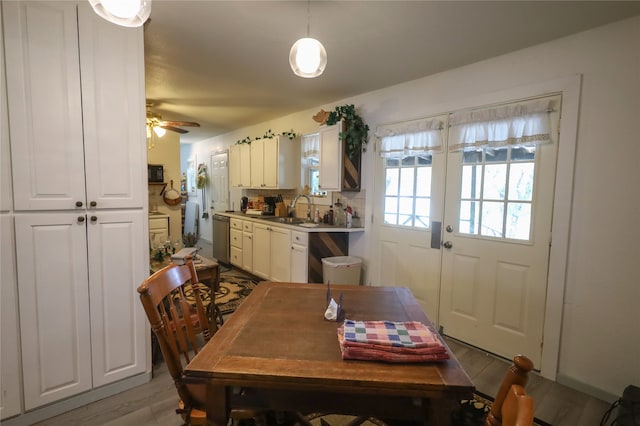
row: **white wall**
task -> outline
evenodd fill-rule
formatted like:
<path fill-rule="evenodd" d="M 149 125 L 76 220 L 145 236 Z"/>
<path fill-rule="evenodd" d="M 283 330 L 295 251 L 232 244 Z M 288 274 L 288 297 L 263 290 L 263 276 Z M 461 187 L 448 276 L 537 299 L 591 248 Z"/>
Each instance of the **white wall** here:
<path fill-rule="evenodd" d="M 637 265 L 640 261 L 640 189 L 640 139 L 636 130 L 640 114 L 640 16 L 631 19 L 443 73 L 303 111 L 196 144 L 192 148 L 200 155 L 225 148 L 248 135 L 258 136 L 270 128 L 277 132 L 293 128 L 297 133 L 309 133 L 317 127 L 311 118 L 320 108 L 330 110 L 337 105 L 353 103 L 372 130 L 383 123 L 425 116 L 472 106 L 486 94 L 540 83 L 576 74 L 583 75 L 581 97 L 568 260 L 566 280 L 558 380 L 599 397 L 611 400 L 619 396 L 627 384 L 640 384 L 640 308 L 640 280 Z M 369 149 L 363 158 L 363 189 L 367 191 L 367 211 L 372 211 L 374 149 Z M 350 252 L 368 261 L 371 233 L 369 228 L 365 233 L 351 239 Z M 241 196 L 232 190 L 232 200 Z M 376 282 L 375 277 L 368 277 L 366 282 Z"/>

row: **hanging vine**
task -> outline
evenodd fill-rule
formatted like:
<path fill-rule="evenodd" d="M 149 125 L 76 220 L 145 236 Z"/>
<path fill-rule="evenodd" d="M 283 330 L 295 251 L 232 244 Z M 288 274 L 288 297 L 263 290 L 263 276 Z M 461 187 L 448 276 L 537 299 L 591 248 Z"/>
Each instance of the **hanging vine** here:
<path fill-rule="evenodd" d="M 368 142 L 368 137 L 369 127 L 360 116 L 356 114 L 355 107 L 352 103 L 348 105 L 337 106 L 334 111 L 330 112 L 326 122 L 327 125 L 332 125 L 344 120 L 345 125 L 344 132 L 340 132 L 340 136 L 345 143 L 345 151 L 348 157 L 353 160 L 361 152 L 366 152 L 366 146 Z"/>
<path fill-rule="evenodd" d="M 237 140 L 236 144 L 251 144 L 252 140 L 267 139 L 271 139 L 275 137 L 280 135 L 285 136 L 290 140 L 296 139 L 297 135 L 293 130 L 289 131 L 284 131 L 279 134 L 275 134 L 270 128 L 262 136 L 254 137 L 256 138 L 247 137 L 241 140 Z"/>

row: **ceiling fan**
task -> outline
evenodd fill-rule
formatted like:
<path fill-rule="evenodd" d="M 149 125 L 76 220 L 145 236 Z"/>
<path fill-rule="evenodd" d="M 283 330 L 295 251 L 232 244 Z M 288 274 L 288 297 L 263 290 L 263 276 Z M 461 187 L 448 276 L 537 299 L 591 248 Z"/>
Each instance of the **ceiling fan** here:
<path fill-rule="evenodd" d="M 183 134 L 188 133 L 188 131 L 179 127 L 200 127 L 200 124 L 196 122 L 163 120 L 161 115 L 153 112 L 150 109 L 153 104 L 147 103 L 146 121 L 149 132 L 152 130 L 160 137 L 164 136 L 164 131 L 167 130 Z"/>

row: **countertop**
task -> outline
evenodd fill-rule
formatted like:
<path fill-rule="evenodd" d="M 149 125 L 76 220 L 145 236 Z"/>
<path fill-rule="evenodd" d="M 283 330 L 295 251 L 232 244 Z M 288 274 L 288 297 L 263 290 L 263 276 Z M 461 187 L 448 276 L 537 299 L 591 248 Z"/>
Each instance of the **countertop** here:
<path fill-rule="evenodd" d="M 322 223 L 317 224 L 317 226 L 309 227 L 305 225 L 297 224 L 291 224 L 280 222 L 277 217 L 273 216 L 251 215 L 246 214 L 239 211 L 228 212 L 216 211 L 211 210 L 213 214 L 244 220 L 248 220 L 257 223 L 269 223 L 275 226 L 291 229 L 297 231 L 310 233 L 325 232 L 333 233 L 338 232 L 353 233 L 364 232 L 365 228 L 361 227 L 353 228 L 339 227 Z M 288 218 L 280 218 L 284 220 Z M 316 225 L 311 222 L 310 224 Z M 305 224 L 310 222 L 304 222 Z"/>

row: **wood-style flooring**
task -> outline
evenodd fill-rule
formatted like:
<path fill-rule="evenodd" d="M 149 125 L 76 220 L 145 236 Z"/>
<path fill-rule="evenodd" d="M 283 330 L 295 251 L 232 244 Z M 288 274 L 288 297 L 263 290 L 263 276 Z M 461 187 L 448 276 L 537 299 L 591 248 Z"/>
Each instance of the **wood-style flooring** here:
<path fill-rule="evenodd" d="M 170 376 L 164 364 L 161 363 L 154 368 L 154 378 L 148 383 L 133 389 L 79 408 L 39 423 L 36 425 L 129 426 L 178 426 L 182 424 L 180 417 L 175 414 L 177 395 Z M 532 374 L 526 389 L 535 399 L 535 417 L 555 426 L 598 426 L 601 418 L 610 404 L 605 402 Z M 479 391 L 492 396 L 496 394 L 509 362 L 450 339 L 446 339 L 450 347 L 467 372 Z"/>

